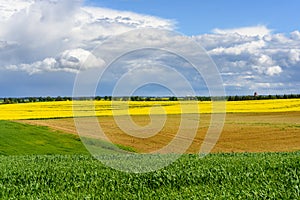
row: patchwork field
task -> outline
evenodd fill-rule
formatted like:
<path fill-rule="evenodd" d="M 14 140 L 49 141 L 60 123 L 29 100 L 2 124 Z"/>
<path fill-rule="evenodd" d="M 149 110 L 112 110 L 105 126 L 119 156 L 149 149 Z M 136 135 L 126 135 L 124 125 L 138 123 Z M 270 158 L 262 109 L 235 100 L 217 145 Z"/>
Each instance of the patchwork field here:
<path fill-rule="evenodd" d="M 212 102 L 172 102 L 168 101 L 152 102 L 120 102 L 98 101 L 77 101 L 73 102 L 55 102 L 1 105 L 0 119 L 7 120 L 15 120 L 19 122 L 50 127 L 50 128 L 72 134 L 78 134 L 72 117 L 84 117 L 79 119 L 90 129 L 82 136 L 96 138 L 99 136 L 93 134 L 98 127 L 93 128 L 89 121 L 89 116 L 97 115 L 100 125 L 110 142 L 127 146 L 134 148 L 137 152 L 151 152 L 161 148 L 169 143 L 177 134 L 180 124 L 182 115 L 186 114 L 185 119 L 189 114 L 196 113 L 200 113 L 200 120 L 198 124 L 197 135 L 191 138 L 190 134 L 193 130 L 194 126 L 184 128 L 185 135 L 181 136 L 182 141 L 193 140 L 193 142 L 186 152 L 191 153 L 199 152 L 200 147 L 210 124 L 212 109 Z M 267 152 L 290 151 L 300 150 L 300 99 L 282 99 L 279 100 L 237 101 L 226 102 L 226 118 L 223 130 L 217 143 L 211 152 Z M 167 119 L 162 129 L 154 136 L 146 138 L 133 137 L 127 134 L 119 127 L 114 118 L 115 116 L 122 121 L 122 115 L 130 114 L 134 122 L 140 126 L 145 126 L 151 123 L 150 114 L 157 119 L 160 114 L 166 114 Z M 171 151 L 176 153 L 176 148 Z M 108 140 L 101 137 L 99 138 L 103 140 Z"/>
<path fill-rule="evenodd" d="M 212 119 L 211 110 L 212 106 L 210 102 L 184 102 L 185 112 L 181 110 L 179 102 L 130 102 L 128 111 L 125 102 L 118 102 L 112 106 L 110 102 L 80 102 L 75 104 L 77 112 L 76 117 L 88 130 L 80 136 L 89 140 L 95 145 L 100 146 L 107 156 L 115 151 L 105 139 L 94 134 L 97 128 L 91 122 L 92 117 L 95 113 L 90 109 L 95 107 L 98 122 L 101 127 L 111 142 L 117 144 L 121 150 L 133 151 L 142 153 L 154 151 L 163 147 L 173 140 L 179 128 L 182 116 L 194 122 L 193 113 L 200 112 L 200 120 L 196 121 L 198 125 L 195 138 L 191 138 L 190 132 L 195 128 L 185 126 L 179 141 L 185 142 L 192 139 L 192 143 L 183 156 L 172 164 L 156 171 L 143 174 L 126 173 L 112 169 L 90 156 L 84 146 L 80 141 L 75 125 L 72 110 L 72 102 L 59 102 L 0 105 L 0 199 L 119 199 L 277 199 L 300 199 L 300 193 L 300 158 L 300 99 L 293 100 L 274 100 L 258 101 L 226 102 L 226 112 L 214 114 L 218 116 L 226 114 L 223 131 L 211 154 L 203 158 L 190 153 L 198 153 Z M 156 135 L 146 138 L 141 138 L 130 136 L 121 129 L 116 122 L 114 118 L 123 121 L 126 113 L 130 114 L 133 121 L 140 126 L 146 126 L 151 123 L 151 117 L 159 121 L 165 113 L 166 121 L 163 127 Z M 170 154 L 156 155 L 168 158 Z M 170 153 L 178 152 L 175 147 Z M 114 157 L 103 157 L 110 160 Z M 134 161 L 128 160 L 134 165 Z"/>
<path fill-rule="evenodd" d="M 275 113 L 227 113 L 223 130 L 217 143 L 211 152 L 278 152 L 295 151 L 300 150 L 300 112 L 279 112 Z M 180 123 L 181 115 L 168 115 L 165 125 L 161 131 L 155 136 L 147 138 L 139 138 L 128 135 L 118 127 L 113 117 L 109 116 L 103 117 L 98 117 L 99 124 L 109 139 L 114 143 L 132 147 L 139 152 L 150 152 L 163 147 L 169 143 L 176 136 Z M 72 117 L 67 119 L 27 120 L 22 120 L 18 122 L 51 127 L 52 129 L 67 132 L 65 133 L 78 134 Z M 198 153 L 210 123 L 211 114 L 202 114 L 200 117 L 199 127 L 195 138 L 189 138 L 188 133 L 193 130 L 188 129 L 184 130 L 187 135 L 183 140 L 188 140 L 192 139 L 193 143 L 187 151 L 187 153 Z M 144 126 L 151 122 L 149 116 L 142 115 L 140 116 L 132 116 L 132 120 L 139 125 Z M 85 124 L 89 127 L 89 118 L 83 118 Z M 84 135 L 89 136 L 93 137 L 93 135 Z"/>

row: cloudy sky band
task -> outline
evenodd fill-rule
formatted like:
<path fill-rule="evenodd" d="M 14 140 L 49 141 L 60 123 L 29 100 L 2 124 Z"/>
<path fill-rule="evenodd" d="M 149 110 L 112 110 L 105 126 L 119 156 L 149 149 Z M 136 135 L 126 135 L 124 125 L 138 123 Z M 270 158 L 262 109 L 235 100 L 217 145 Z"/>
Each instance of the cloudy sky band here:
<path fill-rule="evenodd" d="M 0 0 L 0 88 L 2 92 L 1 96 L 70 95 L 72 91 L 72 83 L 76 74 L 94 48 L 110 37 L 116 35 L 139 28 L 157 28 L 178 31 L 179 23 L 176 19 L 171 19 L 128 11 L 115 10 L 110 8 L 95 6 L 88 6 L 81 1 L 63 1 L 45 0 L 41 1 L 25 0 L 8 0 Z M 197 34 L 186 36 L 194 39 L 199 45 L 203 46 L 216 63 L 224 81 L 224 85 L 228 94 L 251 94 L 255 91 L 262 93 L 299 93 L 300 37 L 300 33 L 296 26 L 292 32 L 279 32 L 264 24 L 258 23 L 248 27 L 234 27 L 223 29 L 216 27 L 204 34 Z M 104 65 L 103 61 L 95 57 L 90 65 L 82 67 L 86 69 Z M 56 81 L 54 77 L 60 77 L 62 80 Z M 17 81 L 15 77 L 20 77 Z M 18 86 L 22 83 L 23 87 Z"/>

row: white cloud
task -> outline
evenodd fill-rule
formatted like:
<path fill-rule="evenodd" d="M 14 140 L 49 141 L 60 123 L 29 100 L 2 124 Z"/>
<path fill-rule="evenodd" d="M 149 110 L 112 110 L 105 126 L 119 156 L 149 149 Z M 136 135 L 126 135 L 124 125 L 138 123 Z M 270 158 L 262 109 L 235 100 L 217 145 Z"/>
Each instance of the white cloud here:
<path fill-rule="evenodd" d="M 35 0 L 0 0 L 0 11 L 1 9 L 0 16 L 0 21 L 6 21 L 14 14 L 20 11 L 20 10 L 28 8 L 34 1 Z"/>
<path fill-rule="evenodd" d="M 26 64 L 10 65 L 6 67 L 6 69 L 11 70 L 17 71 L 20 70 L 28 72 L 30 74 L 40 73 L 45 72 L 54 72 L 63 71 L 67 72 L 76 73 L 81 69 L 82 70 L 90 68 L 101 68 L 105 65 L 104 61 L 95 57 L 91 52 L 81 49 L 75 49 L 71 50 L 67 50 L 61 53 L 58 57 L 54 58 L 45 58 L 45 59 L 41 61 L 37 61 L 32 63 Z"/>
<path fill-rule="evenodd" d="M 271 30 L 267 28 L 268 27 L 261 25 L 257 25 L 259 26 L 247 27 L 231 29 L 215 29 L 214 28 L 213 33 L 218 34 L 237 34 L 245 36 L 258 36 L 262 37 L 271 33 Z"/>
<path fill-rule="evenodd" d="M 221 74 L 226 74 L 223 77 L 227 90 L 238 90 L 239 88 L 244 91 L 259 90 L 263 90 L 267 94 L 266 88 L 281 93 L 285 92 L 289 93 L 297 91 L 295 87 L 299 82 L 300 50 L 300 35 L 299 31 L 294 31 L 289 34 L 277 33 L 274 34 L 271 30 L 265 27 L 259 26 L 257 27 L 249 27 L 226 30 L 215 30 L 212 34 L 208 34 L 196 36 L 193 37 L 199 44 L 206 48 L 218 66 Z M 263 84 L 256 84 L 258 83 L 265 83 Z M 253 34 L 257 32 L 259 34 Z M 278 84 L 279 82 L 283 84 Z"/>
<path fill-rule="evenodd" d="M 90 54 L 95 47 L 109 37 L 139 28 L 159 28 L 171 30 L 175 29 L 175 21 L 131 12 L 121 11 L 104 8 L 83 6 L 80 1 L 70 1 L 46 0 L 42 1 L 26 0 L 6 0 L 0 0 L 0 69 L 16 71 L 24 71 L 30 74 L 49 72 L 66 72 L 77 73 L 80 67 L 86 68 L 103 67 L 104 61 Z M 234 90 L 240 89 L 246 91 L 278 87 L 279 89 L 286 88 L 292 91 L 297 91 L 296 87 L 299 83 L 300 69 L 300 33 L 297 29 L 289 34 L 275 33 L 267 27 L 262 25 L 229 29 L 214 29 L 212 33 L 192 37 L 206 49 L 216 63 L 223 77 L 225 86 Z M 169 38 L 164 35 L 154 36 L 148 35 L 154 38 L 151 42 L 177 46 L 185 37 Z M 141 45 L 145 44 L 151 40 L 141 40 Z M 140 38 L 128 38 L 128 40 L 137 40 Z M 193 53 L 193 49 L 186 49 L 191 53 Z M 193 73 L 186 72 L 190 77 Z M 84 62 L 89 55 L 88 62 Z"/>
<path fill-rule="evenodd" d="M 296 40 L 300 40 L 300 32 L 299 31 L 295 31 L 291 33 L 291 39 Z"/>
<path fill-rule="evenodd" d="M 0 0 L 0 49 L 1 53 L 0 58 L 0 68 L 11 69 L 17 68 L 32 73 L 55 70 L 63 70 L 73 72 L 78 71 L 78 66 L 91 50 L 110 36 L 120 34 L 138 28 L 145 28 L 147 27 L 171 29 L 175 26 L 173 21 L 151 16 L 122 11 L 118 11 L 104 8 L 92 7 L 87 7 L 83 6 L 81 1 L 65 0 L 67 1 L 46 0 L 42 1 L 18 0 L 12 0 L 8 4 L 6 0 Z M 48 59 L 56 60 L 55 65 L 51 62 L 44 62 Z"/>
<path fill-rule="evenodd" d="M 65 69 L 65 68 L 76 71 L 80 69 L 81 66 L 81 69 L 96 68 L 102 67 L 106 64 L 105 63 L 104 61 L 97 58 L 90 52 L 82 49 L 75 49 L 71 50 L 67 50 L 65 51 L 56 59 L 58 66 L 57 68 Z"/>
<path fill-rule="evenodd" d="M 300 60 L 300 49 L 292 49 L 289 51 L 289 55 L 288 58 L 292 64 L 295 64 L 299 62 Z"/>
<path fill-rule="evenodd" d="M 226 54 L 237 55 L 245 53 L 253 53 L 253 54 L 257 52 L 257 49 L 261 48 L 265 46 L 265 42 L 261 40 L 252 40 L 254 41 L 247 42 L 233 46 L 227 47 L 218 47 L 211 50 L 208 52 L 212 55 L 222 55 Z"/>
<path fill-rule="evenodd" d="M 277 65 L 278 66 L 270 66 L 266 67 L 256 66 L 252 66 L 252 70 L 253 69 L 259 73 L 261 75 L 259 76 L 265 75 L 269 76 L 280 75 L 278 74 L 282 73 L 282 69 L 281 67 Z"/>
<path fill-rule="evenodd" d="M 7 66 L 6 69 L 12 70 L 15 71 L 19 71 L 19 70 L 28 72 L 29 74 L 33 74 L 41 72 L 50 71 L 55 68 L 56 64 L 56 60 L 53 58 L 46 58 L 46 59 L 32 63 L 28 64 L 24 64 L 12 65 Z"/>
<path fill-rule="evenodd" d="M 265 66 L 272 65 L 273 63 L 273 61 L 271 57 L 267 55 L 264 55 L 264 54 L 260 56 L 257 61 L 258 63 L 259 64 Z"/>
<path fill-rule="evenodd" d="M 282 68 L 279 66 L 272 66 L 268 68 L 267 69 L 266 74 L 271 76 L 280 74 L 282 72 Z"/>

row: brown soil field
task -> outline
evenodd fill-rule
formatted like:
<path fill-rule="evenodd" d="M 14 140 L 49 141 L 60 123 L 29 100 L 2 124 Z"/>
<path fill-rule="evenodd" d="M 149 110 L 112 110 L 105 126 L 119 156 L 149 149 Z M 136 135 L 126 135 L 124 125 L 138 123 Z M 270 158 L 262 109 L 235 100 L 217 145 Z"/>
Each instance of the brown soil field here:
<path fill-rule="evenodd" d="M 285 112 L 283 113 L 230 113 L 226 114 L 226 118 L 223 130 L 216 144 L 211 152 L 284 152 L 300 150 L 300 112 Z M 143 138 L 139 137 L 135 137 L 127 134 L 119 127 L 113 117 L 98 117 L 99 123 L 106 137 L 113 143 L 133 147 L 138 152 L 144 153 L 153 152 L 166 146 L 174 139 L 178 131 L 182 115 L 168 115 L 165 123 L 162 129 L 156 134 L 152 136 Z M 190 141 L 192 142 L 188 149 L 184 152 L 189 153 L 199 153 L 210 123 L 211 114 L 201 114 L 195 137 L 191 134 L 193 127 L 184 127 L 183 133 L 180 137 L 176 137 L 177 141 L 170 152 L 181 152 L 180 147 L 182 143 Z M 50 128 L 72 134 L 78 134 L 75 126 L 74 119 L 70 118 L 64 119 L 30 120 L 19 120 L 18 122 L 51 127 Z M 86 125 L 87 131 L 81 136 L 105 139 L 101 136 L 95 135 L 93 130 L 99 128 L 91 126 L 89 118 L 82 118 L 82 123 Z M 145 126 L 151 122 L 149 116 L 132 116 L 133 121 L 140 126 Z M 122 121 L 122 117 L 118 120 Z M 194 120 L 191 117 L 190 121 Z"/>

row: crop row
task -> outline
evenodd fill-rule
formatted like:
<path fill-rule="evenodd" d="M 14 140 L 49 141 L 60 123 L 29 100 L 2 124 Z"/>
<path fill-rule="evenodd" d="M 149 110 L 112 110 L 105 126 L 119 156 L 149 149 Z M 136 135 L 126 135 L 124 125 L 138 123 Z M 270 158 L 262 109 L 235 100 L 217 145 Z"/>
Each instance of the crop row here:
<path fill-rule="evenodd" d="M 233 154 L 215 154 L 200 158 L 196 155 L 185 155 L 168 167 L 150 173 L 138 174 L 121 172 L 104 166 L 101 162 L 88 156 L 73 155 L 69 156 L 0 156 L 0 199 L 105 199 L 199 199 L 267 199 L 300 199 L 300 193 L 300 152 L 293 153 Z"/>

